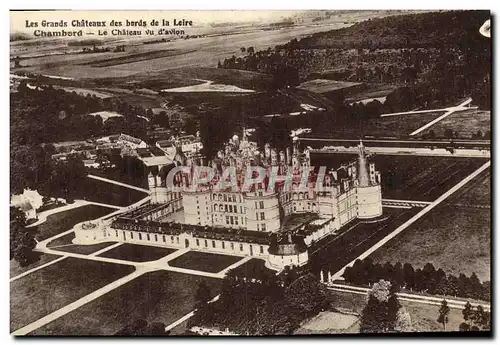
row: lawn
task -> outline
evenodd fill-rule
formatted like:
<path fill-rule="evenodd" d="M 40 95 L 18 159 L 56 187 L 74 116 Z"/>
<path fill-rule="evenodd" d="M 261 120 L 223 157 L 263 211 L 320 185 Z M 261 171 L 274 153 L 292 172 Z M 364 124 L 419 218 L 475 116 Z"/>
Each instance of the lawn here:
<path fill-rule="evenodd" d="M 111 183 L 90 178 L 86 178 L 82 183 L 78 185 L 78 189 L 76 192 L 75 199 L 80 199 L 113 205 L 120 206 L 127 206 L 140 200 L 147 196 L 146 193 Z"/>
<path fill-rule="evenodd" d="M 349 223 L 339 230 L 338 235 L 330 235 L 315 243 L 309 252 L 309 259 L 313 272 L 319 275 L 320 269 L 325 272 L 329 271 L 333 274 L 345 265 L 357 257 L 410 218 L 420 210 L 415 208 L 410 209 L 388 208 L 384 208 L 383 213 L 391 216 L 386 219 L 375 223 L 353 222 Z"/>
<path fill-rule="evenodd" d="M 459 138 L 464 138 L 469 139 L 479 131 L 484 135 L 486 132 L 491 131 L 491 111 L 471 110 L 466 110 L 468 111 L 457 112 L 447 117 L 420 134 L 423 135 L 428 134 L 432 129 L 437 137 L 445 137 L 445 133 L 446 129 L 450 129 L 455 133 L 457 133 Z"/>
<path fill-rule="evenodd" d="M 253 258 L 232 270 L 238 276 L 255 277 L 260 277 L 264 275 L 260 272 L 272 272 L 276 273 L 276 272 L 265 267 L 265 260 L 261 259 Z"/>
<path fill-rule="evenodd" d="M 369 160 L 374 163 L 376 170 L 380 171 L 382 182 L 382 195 L 384 199 L 420 200 L 432 202 L 487 161 L 481 158 L 432 157 L 428 156 L 388 155 L 375 155 Z M 325 165 L 329 168 L 337 168 L 341 165 L 356 159 L 357 154 L 313 154 L 310 165 L 318 166 Z"/>
<path fill-rule="evenodd" d="M 10 330 L 14 331 L 49 314 L 104 286 L 130 273 L 135 269 L 131 266 L 119 265 L 71 258 L 67 258 L 59 262 L 32 273 L 11 283 L 10 284 Z"/>
<path fill-rule="evenodd" d="M 101 217 L 114 211 L 113 209 L 105 207 L 93 205 L 86 205 L 80 207 L 50 215 L 45 222 L 37 226 L 37 233 L 36 238 L 39 240 L 43 240 L 73 228 L 76 224 L 84 221 L 96 219 Z"/>
<path fill-rule="evenodd" d="M 448 274 L 457 275 L 461 273 L 469 275 L 475 272 L 481 281 L 490 280 L 491 256 L 490 250 L 491 238 L 491 215 L 489 209 L 461 208 L 446 206 L 439 206 L 418 220 L 398 236 L 372 254 L 373 260 L 380 263 L 391 262 L 411 263 L 416 268 L 421 268 L 428 262 L 432 263 L 436 269 L 441 268 Z"/>
<path fill-rule="evenodd" d="M 145 319 L 150 322 L 163 322 L 166 326 L 175 321 L 193 310 L 194 298 L 199 282 L 204 281 L 209 287 L 213 297 L 220 291 L 221 280 L 166 271 L 156 271 L 144 275 L 79 308 L 72 312 L 33 332 L 32 335 L 112 335 L 127 324 L 137 319 Z"/>
<path fill-rule="evenodd" d="M 78 254 L 88 255 L 105 248 L 112 245 L 116 243 L 117 242 L 102 242 L 104 243 L 100 243 L 89 245 L 81 245 L 71 244 L 54 247 L 50 248 L 52 249 L 64 252 L 66 252 Z"/>
<path fill-rule="evenodd" d="M 327 334 L 344 333 L 346 332 L 351 333 L 351 329 L 355 328 L 358 321 L 358 316 L 329 311 L 320 312 L 320 313 L 308 321 L 303 323 L 299 329 L 294 332 L 294 334 Z"/>
<path fill-rule="evenodd" d="M 42 265 L 53 260 L 57 259 L 59 256 L 50 254 L 42 253 L 37 253 L 41 256 L 39 256 L 39 260 L 27 266 L 23 267 L 16 261 L 14 260 L 10 260 L 10 276 L 11 278 L 23 273 L 27 271 Z"/>
<path fill-rule="evenodd" d="M 242 259 L 241 257 L 218 254 L 207 253 L 205 252 L 190 251 L 181 256 L 169 261 L 169 265 L 171 266 L 197 270 L 214 273 L 220 272 L 220 271 Z"/>
<path fill-rule="evenodd" d="M 412 324 L 416 332 L 423 332 L 442 331 L 443 329 L 442 325 L 436 321 L 439 315 L 439 306 L 430 305 L 406 301 L 400 301 L 410 315 L 411 316 Z M 360 314 L 366 304 L 366 295 L 354 294 L 346 292 L 331 291 L 330 289 L 329 294 L 332 301 L 332 305 L 338 308 L 349 310 Z M 460 309 L 450 308 L 449 321 L 447 325 L 447 331 L 458 331 L 459 324 L 464 320 Z"/>
<path fill-rule="evenodd" d="M 449 204 L 460 206 L 465 205 L 485 207 L 491 207 L 491 169 L 487 169 L 451 196 L 446 202 Z"/>
<path fill-rule="evenodd" d="M 98 256 L 131 261 L 138 262 L 154 261 L 164 257 L 176 251 L 176 249 L 164 248 L 165 247 L 146 246 L 127 243 L 124 244 L 103 253 Z"/>

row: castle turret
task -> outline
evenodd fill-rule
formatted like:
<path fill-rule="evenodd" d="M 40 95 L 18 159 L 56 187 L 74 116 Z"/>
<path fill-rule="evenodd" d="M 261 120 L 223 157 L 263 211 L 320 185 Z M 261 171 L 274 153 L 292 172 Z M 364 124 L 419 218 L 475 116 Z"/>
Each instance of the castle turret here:
<path fill-rule="evenodd" d="M 375 165 L 372 163 L 368 166 L 364 145 L 360 140 L 358 163 L 357 176 L 358 183 L 356 187 L 358 210 L 358 218 L 365 219 L 374 218 L 382 215 L 382 200 L 380 180 L 374 178 L 379 174 L 375 170 Z"/>

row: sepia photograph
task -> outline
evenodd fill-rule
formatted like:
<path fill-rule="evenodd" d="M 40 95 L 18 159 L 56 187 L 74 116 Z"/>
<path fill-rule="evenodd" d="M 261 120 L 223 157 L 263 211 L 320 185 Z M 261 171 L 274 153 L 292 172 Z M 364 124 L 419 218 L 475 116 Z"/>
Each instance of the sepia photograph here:
<path fill-rule="evenodd" d="M 491 157 L 492 17 L 490 10 L 150 10 L 146 11 L 10 10 L 10 115 L 9 199 L 10 221 L 10 336 L 15 338 L 104 336 L 127 337 L 334 336 L 359 337 L 363 335 L 491 337 L 492 227 Z"/>

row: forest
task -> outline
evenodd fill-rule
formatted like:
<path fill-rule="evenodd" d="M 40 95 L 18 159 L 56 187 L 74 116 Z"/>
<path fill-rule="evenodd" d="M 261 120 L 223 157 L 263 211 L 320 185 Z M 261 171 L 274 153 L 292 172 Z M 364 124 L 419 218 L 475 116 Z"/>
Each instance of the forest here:
<path fill-rule="evenodd" d="M 484 109 L 491 109 L 491 40 L 478 34 L 479 28 L 490 15 L 489 11 L 450 11 L 394 16 L 362 22 L 350 27 L 309 36 L 300 40 L 294 39 L 286 44 L 255 52 L 247 49 L 246 54 L 238 57 L 233 56 L 218 64 L 222 68 L 249 70 L 274 75 L 282 65 L 297 69 L 301 81 L 320 77 L 357 82 L 380 83 L 409 87 L 416 95 L 417 105 L 427 107 L 441 105 L 458 100 L 466 96 L 473 96 L 474 103 Z"/>

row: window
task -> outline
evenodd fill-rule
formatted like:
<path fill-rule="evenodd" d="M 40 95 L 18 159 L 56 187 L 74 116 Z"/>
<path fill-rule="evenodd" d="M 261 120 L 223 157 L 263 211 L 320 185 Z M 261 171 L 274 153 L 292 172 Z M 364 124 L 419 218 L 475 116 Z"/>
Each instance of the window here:
<path fill-rule="evenodd" d="M 223 206 L 225 206 L 225 212 L 228 212 L 228 205 L 227 204 Z"/>
<path fill-rule="evenodd" d="M 236 225 L 238 225 L 238 217 L 234 217 L 235 226 Z"/>
<path fill-rule="evenodd" d="M 260 213 L 261 219 L 261 220 L 265 220 L 265 213 L 263 212 Z"/>
<path fill-rule="evenodd" d="M 166 243 L 166 237 L 164 234 L 162 237 L 163 242 Z"/>
<path fill-rule="evenodd" d="M 178 245 L 179 243 L 179 237 L 176 237 L 176 241 Z"/>
<path fill-rule="evenodd" d="M 260 253 L 263 254 L 264 253 L 263 246 L 260 246 Z"/>
<path fill-rule="evenodd" d="M 147 236 L 147 240 L 150 241 L 150 235 L 148 232 Z"/>
<path fill-rule="evenodd" d="M 143 234 L 139 233 L 139 240 L 142 240 L 142 235 Z"/>
<path fill-rule="evenodd" d="M 174 243 L 174 236 L 171 236 L 171 243 Z"/>
<path fill-rule="evenodd" d="M 208 243 L 206 239 L 204 241 L 204 246 L 207 247 L 208 247 Z"/>
<path fill-rule="evenodd" d="M 261 196 L 263 196 L 263 192 L 261 191 L 259 191 L 258 195 Z"/>
<path fill-rule="evenodd" d="M 230 246 L 231 246 L 231 250 L 234 250 L 234 243 L 231 243 Z"/>
<path fill-rule="evenodd" d="M 264 207 L 264 201 L 260 201 L 260 208 L 263 209 Z"/>
<path fill-rule="evenodd" d="M 229 216 L 226 216 L 226 224 L 230 225 L 229 224 Z"/>
<path fill-rule="evenodd" d="M 255 201 L 255 208 L 258 209 L 258 203 L 259 202 Z"/>
<path fill-rule="evenodd" d="M 229 212 L 232 213 L 233 212 L 233 208 L 232 205 L 227 206 L 229 207 Z"/>
<path fill-rule="evenodd" d="M 130 232 L 130 235 L 131 239 L 135 239 L 134 238 L 133 232 Z"/>
<path fill-rule="evenodd" d="M 156 234 L 155 235 L 155 242 L 158 242 L 158 238 Z"/>
<path fill-rule="evenodd" d="M 236 202 L 236 197 L 234 194 L 232 197 L 232 201 L 235 202 Z"/>
<path fill-rule="evenodd" d="M 240 251 L 243 251 L 243 244 L 240 244 Z"/>
<path fill-rule="evenodd" d="M 231 225 L 234 225 L 234 221 L 233 216 L 230 216 L 230 221 Z"/>
<path fill-rule="evenodd" d="M 225 249 L 225 242 L 222 242 L 222 249 Z"/>
<path fill-rule="evenodd" d="M 216 241 L 212 240 L 212 247 L 215 248 L 216 246 L 215 242 Z"/>
<path fill-rule="evenodd" d="M 117 238 L 119 235 L 118 234 L 118 230 L 115 230 L 115 234 Z"/>
<path fill-rule="evenodd" d="M 257 224 L 257 231 L 260 231 L 260 226 L 261 225 Z"/>
<path fill-rule="evenodd" d="M 200 244 L 199 243 L 199 239 L 196 239 L 196 245 L 199 246 Z"/>
<path fill-rule="evenodd" d="M 261 226 L 261 230 L 264 231 L 266 231 L 266 226 L 264 222 Z"/>
<path fill-rule="evenodd" d="M 227 195 L 224 194 L 223 198 L 226 203 L 227 201 Z"/>
<path fill-rule="evenodd" d="M 243 210 L 241 205 L 240 207 L 240 213 L 244 214 L 243 213 Z"/>

